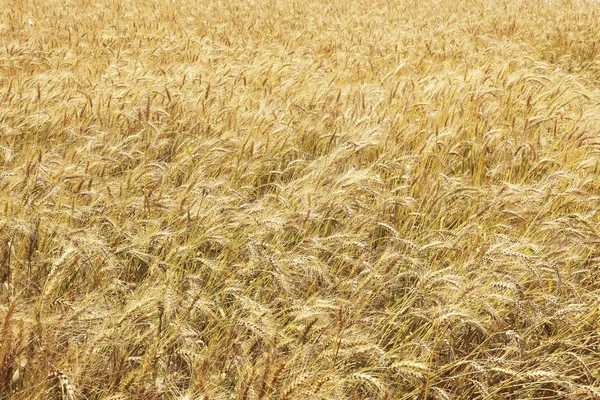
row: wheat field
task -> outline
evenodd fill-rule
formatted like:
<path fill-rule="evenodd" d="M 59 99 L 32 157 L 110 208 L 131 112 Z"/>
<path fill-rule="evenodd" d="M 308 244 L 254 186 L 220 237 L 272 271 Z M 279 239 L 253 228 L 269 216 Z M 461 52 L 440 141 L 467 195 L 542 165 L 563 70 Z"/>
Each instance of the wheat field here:
<path fill-rule="evenodd" d="M 0 9 L 0 399 L 240 399 L 599 399 L 600 393 L 600 10 L 592 1 L 488 0 L 443 1 L 423 0 L 193 0 L 1 0 Z"/>

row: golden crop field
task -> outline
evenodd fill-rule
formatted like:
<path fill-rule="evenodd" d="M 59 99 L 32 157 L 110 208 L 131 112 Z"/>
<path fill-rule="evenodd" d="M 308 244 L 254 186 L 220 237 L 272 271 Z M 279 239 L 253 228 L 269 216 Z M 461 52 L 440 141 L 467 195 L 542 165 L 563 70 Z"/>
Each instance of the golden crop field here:
<path fill-rule="evenodd" d="M 0 399 L 242 399 L 600 399 L 600 11 L 596 1 L 488 0 L 206 0 L 2 0 L 0 8 Z"/>

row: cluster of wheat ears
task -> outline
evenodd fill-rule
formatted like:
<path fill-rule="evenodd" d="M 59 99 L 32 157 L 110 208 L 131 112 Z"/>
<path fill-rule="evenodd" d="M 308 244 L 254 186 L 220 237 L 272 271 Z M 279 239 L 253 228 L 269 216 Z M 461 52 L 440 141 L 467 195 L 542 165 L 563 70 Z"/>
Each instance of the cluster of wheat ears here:
<path fill-rule="evenodd" d="M 308 0 L 133 0 L 9 0 L 0 7 L 0 398 L 93 399 L 587 399 L 600 398 L 600 13 L 595 2 L 526 0 Z"/>

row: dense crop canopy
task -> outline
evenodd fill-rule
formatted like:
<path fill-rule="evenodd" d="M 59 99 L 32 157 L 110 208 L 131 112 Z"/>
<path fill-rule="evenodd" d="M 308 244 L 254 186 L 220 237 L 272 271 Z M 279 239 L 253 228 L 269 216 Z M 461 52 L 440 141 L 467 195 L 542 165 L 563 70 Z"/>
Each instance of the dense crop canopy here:
<path fill-rule="evenodd" d="M 599 398 L 600 194 L 600 15 L 596 2 L 520 0 L 413 1 L 293 0 L 97 0 L 14 0 L 0 5 L 0 398 L 97 399 L 500 399 Z"/>

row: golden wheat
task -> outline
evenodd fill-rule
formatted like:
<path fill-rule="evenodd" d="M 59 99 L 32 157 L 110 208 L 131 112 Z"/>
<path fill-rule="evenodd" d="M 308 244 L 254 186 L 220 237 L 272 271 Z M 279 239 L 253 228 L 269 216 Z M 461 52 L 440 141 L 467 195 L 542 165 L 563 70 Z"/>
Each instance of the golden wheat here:
<path fill-rule="evenodd" d="M 14 0 L 0 6 L 0 398 L 121 399 L 301 399 L 600 398 L 599 318 L 600 168 L 600 13 L 592 0 L 352 1 L 348 0 L 134 1 Z"/>

